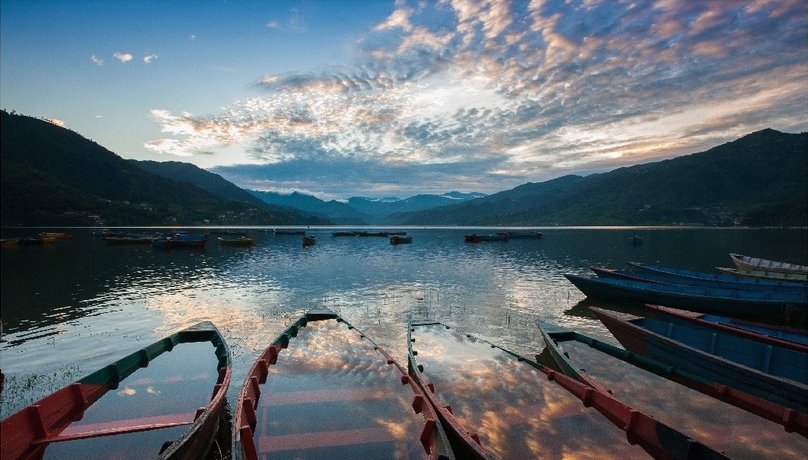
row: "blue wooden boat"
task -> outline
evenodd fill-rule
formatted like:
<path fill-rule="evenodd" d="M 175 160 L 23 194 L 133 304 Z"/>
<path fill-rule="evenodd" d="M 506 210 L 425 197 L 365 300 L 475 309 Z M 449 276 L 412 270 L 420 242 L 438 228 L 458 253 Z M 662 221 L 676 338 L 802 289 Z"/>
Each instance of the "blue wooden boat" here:
<path fill-rule="evenodd" d="M 695 440 L 686 437 L 616 399 L 611 395 L 493 344 L 440 323 L 428 322 L 410 322 L 408 335 L 410 372 L 418 381 L 440 416 L 458 458 L 544 458 L 557 456 L 562 451 L 585 452 L 593 458 L 632 458 L 646 455 L 630 444 L 636 444 L 657 459 L 690 458 L 727 458 Z"/>
<path fill-rule="evenodd" d="M 803 314 L 808 306 L 808 295 L 787 292 L 765 291 L 751 291 L 694 286 L 672 285 L 630 280 L 597 277 L 589 278 L 566 274 L 564 276 L 589 297 L 593 297 L 616 303 L 641 306 L 649 303 L 683 308 L 695 311 L 719 314 L 736 317 L 751 317 L 771 319 L 787 319 Z"/>
<path fill-rule="evenodd" d="M 792 347 L 803 352 L 808 352 L 808 330 L 742 320 L 723 316 L 695 312 L 655 305 L 645 305 L 659 316 L 670 321 L 685 321 L 700 324 L 704 326 L 737 333 L 743 335 L 747 335 L 759 341 L 766 343 L 771 343 L 776 346 Z M 803 363 L 806 367 L 808 363 Z"/>
<path fill-rule="evenodd" d="M 805 352 L 761 342 L 739 334 L 641 317 L 590 307 L 598 318 L 624 347 L 628 350 L 688 371 L 701 376 L 707 380 L 722 384 L 765 399 L 802 413 L 808 413 L 808 374 L 805 367 L 808 357 Z"/>
<path fill-rule="evenodd" d="M 549 352 L 559 369 L 567 375 L 595 388 L 604 388 L 583 370 L 574 365 L 567 352 L 561 350 L 561 342 L 575 341 L 587 345 L 592 349 L 692 389 L 781 425 L 789 432 L 795 432 L 804 437 L 808 437 L 808 414 L 800 413 L 776 403 L 724 385 L 716 383 L 690 371 L 638 354 L 623 349 L 574 331 L 539 320 L 537 324 Z"/>
<path fill-rule="evenodd" d="M 767 291 L 780 293 L 789 292 L 808 296 L 808 286 L 792 283 L 785 283 L 781 285 L 775 283 L 752 283 L 736 282 L 727 280 L 690 277 L 673 276 L 652 272 L 642 272 L 613 269 L 601 267 L 591 267 L 592 271 L 600 278 L 614 278 L 655 283 L 706 287 L 711 288 Z"/>
<path fill-rule="evenodd" d="M 716 273 L 709 273 L 663 266 L 656 264 L 645 264 L 633 262 L 628 262 L 629 266 L 635 270 L 643 274 L 654 274 L 674 278 L 679 278 L 693 282 L 710 282 L 718 284 L 739 285 L 758 287 L 772 287 L 785 290 L 805 291 L 808 287 L 803 283 L 793 281 L 759 278 L 753 278 L 746 276 L 738 276 L 730 274 Z"/>
<path fill-rule="evenodd" d="M 374 342 L 330 310 L 315 310 L 304 314 L 275 339 L 258 357 L 247 375 L 236 402 L 232 435 L 232 455 L 233 459 L 298 458 L 343 458 L 347 459 L 406 458 L 454 459 L 450 444 L 434 410 L 420 388 L 399 363 Z"/>

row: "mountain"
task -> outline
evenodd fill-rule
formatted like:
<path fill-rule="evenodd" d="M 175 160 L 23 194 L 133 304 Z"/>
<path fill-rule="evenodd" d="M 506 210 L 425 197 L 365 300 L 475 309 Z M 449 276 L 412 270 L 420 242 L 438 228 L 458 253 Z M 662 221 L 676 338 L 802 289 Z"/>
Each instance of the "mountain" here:
<path fill-rule="evenodd" d="M 485 194 L 452 192 L 442 195 L 418 195 L 404 199 L 396 197 L 371 198 L 367 197 L 351 197 L 346 204 L 333 200 L 327 202 L 310 195 L 295 192 L 291 194 L 282 194 L 271 192 L 249 190 L 250 193 L 267 203 L 294 208 L 328 219 L 337 224 L 344 225 L 360 225 L 383 224 L 389 223 L 392 217 L 398 214 L 415 211 L 419 211 L 469 200 L 485 196 Z"/>
<path fill-rule="evenodd" d="M 621 168 L 606 173 L 587 176 L 567 176 L 540 183 L 530 183 L 485 197 L 456 205 L 396 216 L 395 224 L 424 225 L 660 225 L 689 223 L 713 225 L 784 225 L 805 226 L 808 220 L 808 133 L 790 134 L 766 129 L 702 152 L 663 161 Z"/>
<path fill-rule="evenodd" d="M 266 203 L 279 206 L 283 206 L 292 208 L 327 219 L 336 224 L 341 225 L 367 225 L 369 216 L 362 214 L 346 204 L 334 200 L 328 201 L 321 200 L 313 196 L 296 192 L 289 194 L 281 194 L 272 192 L 252 190 L 247 191 L 258 199 Z"/>
<path fill-rule="evenodd" d="M 0 159 L 2 163 L 2 188 L 0 192 L 0 207 L 4 226 L 67 225 L 158 225 L 237 224 L 269 225 L 327 223 L 321 219 L 286 210 L 222 198 L 194 185 L 169 179 L 150 173 L 76 133 L 43 120 L 1 111 L 0 116 Z"/>
<path fill-rule="evenodd" d="M 261 205 L 265 203 L 248 192 L 223 178 L 219 175 L 207 171 L 189 163 L 171 161 L 163 162 L 140 160 L 127 160 L 131 163 L 149 172 L 177 182 L 181 182 L 196 186 L 220 198 L 232 201 L 248 203 L 254 205 Z"/>

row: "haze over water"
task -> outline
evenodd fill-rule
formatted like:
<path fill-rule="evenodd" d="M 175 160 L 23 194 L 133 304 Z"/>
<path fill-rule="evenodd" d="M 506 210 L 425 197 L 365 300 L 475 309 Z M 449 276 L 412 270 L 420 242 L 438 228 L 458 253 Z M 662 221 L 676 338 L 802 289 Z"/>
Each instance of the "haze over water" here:
<path fill-rule="evenodd" d="M 514 240 L 508 243 L 464 244 L 463 234 L 496 232 L 492 229 L 403 229 L 413 236 L 412 245 L 391 246 L 386 238 L 331 237 L 331 228 L 311 228 L 307 232 L 317 236 L 317 245 L 303 249 L 299 236 L 274 236 L 271 231 L 247 230 L 259 241 L 254 248 L 219 247 L 214 235 L 205 250 L 158 250 L 148 246 L 114 246 L 94 237 L 89 229 L 74 229 L 74 241 L 58 241 L 52 246 L 2 249 L 2 306 L 3 336 L 0 345 L 0 365 L 7 376 L 1 408 L 3 418 L 47 394 L 151 342 L 201 320 L 211 320 L 220 328 L 234 355 L 234 376 L 228 399 L 232 404 L 247 370 L 259 352 L 306 309 L 326 307 L 336 311 L 402 362 L 406 363 L 406 326 L 409 315 L 443 322 L 531 358 L 545 347 L 534 322 L 541 318 L 613 343 L 617 343 L 585 307 L 600 304 L 584 300 L 584 295 L 563 277 L 564 273 L 588 274 L 590 265 L 623 268 L 626 261 L 652 262 L 707 271 L 730 264 L 729 251 L 804 264 L 808 254 L 806 229 L 618 228 L 614 229 L 546 228 L 542 240 Z M 733 458 L 784 458 L 808 451 L 806 439 L 783 432 L 782 427 L 676 385 L 582 349 L 570 352 L 588 370 L 614 390 L 616 395 Z M 644 237 L 641 246 L 629 244 L 632 234 Z"/>

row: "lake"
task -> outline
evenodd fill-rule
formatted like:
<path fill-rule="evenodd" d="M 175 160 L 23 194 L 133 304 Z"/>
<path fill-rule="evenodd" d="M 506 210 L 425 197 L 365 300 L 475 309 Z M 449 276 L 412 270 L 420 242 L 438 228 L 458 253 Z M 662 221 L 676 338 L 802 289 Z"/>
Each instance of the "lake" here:
<path fill-rule="evenodd" d="M 804 229 L 629 228 L 543 228 L 543 239 L 500 242 L 464 243 L 465 233 L 492 233 L 497 229 L 401 228 L 414 238 L 412 244 L 391 245 L 386 237 L 331 237 L 332 227 L 306 229 L 318 239 L 314 246 L 303 248 L 300 236 L 274 235 L 271 229 L 241 228 L 257 239 L 257 245 L 249 248 L 219 246 L 214 234 L 206 249 L 159 250 L 149 246 L 113 246 L 93 236 L 92 229 L 69 229 L 76 237 L 50 245 L 2 248 L 2 335 L 0 366 L 7 376 L 0 411 L 4 417 L 47 394 L 155 340 L 201 320 L 211 320 L 218 326 L 233 352 L 234 372 L 228 399 L 233 404 L 247 370 L 260 351 L 306 309 L 330 307 L 405 364 L 407 359 L 406 326 L 409 315 L 437 320 L 531 358 L 545 347 L 535 324 L 539 318 L 565 326 L 617 345 L 607 330 L 589 312 L 587 306 L 605 306 L 589 300 L 562 276 L 566 273 L 588 274 L 590 265 L 623 268 L 628 260 L 709 271 L 718 266 L 731 266 L 730 252 L 801 263 L 808 259 L 808 231 Z M 611 366 L 613 362 L 586 349 L 574 349 L 575 357 L 620 398 L 733 458 L 788 458 L 808 451 L 808 442 L 798 435 L 785 433 L 782 427 L 670 382 L 626 366 Z M 3 229 L 3 237 L 32 235 L 40 230 Z M 632 245 L 629 238 L 640 235 L 643 244 Z"/>

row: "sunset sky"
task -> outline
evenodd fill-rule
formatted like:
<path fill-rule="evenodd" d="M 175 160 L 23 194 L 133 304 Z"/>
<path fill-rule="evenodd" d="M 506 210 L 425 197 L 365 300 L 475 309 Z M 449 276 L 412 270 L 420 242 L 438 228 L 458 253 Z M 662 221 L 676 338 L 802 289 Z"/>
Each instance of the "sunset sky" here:
<path fill-rule="evenodd" d="M 218 173 L 242 187 L 283 192 L 302 191 L 325 199 L 460 191 L 489 193 L 569 174 L 585 174 L 697 152 L 763 128 L 792 132 L 808 132 L 808 5 L 804 0 L 765 1 L 613 0 L 480 2 L 471 0 L 416 1 L 134 1 L 0 0 L 0 105 L 4 110 L 50 119 L 82 134 L 125 158 L 190 162 Z"/>

